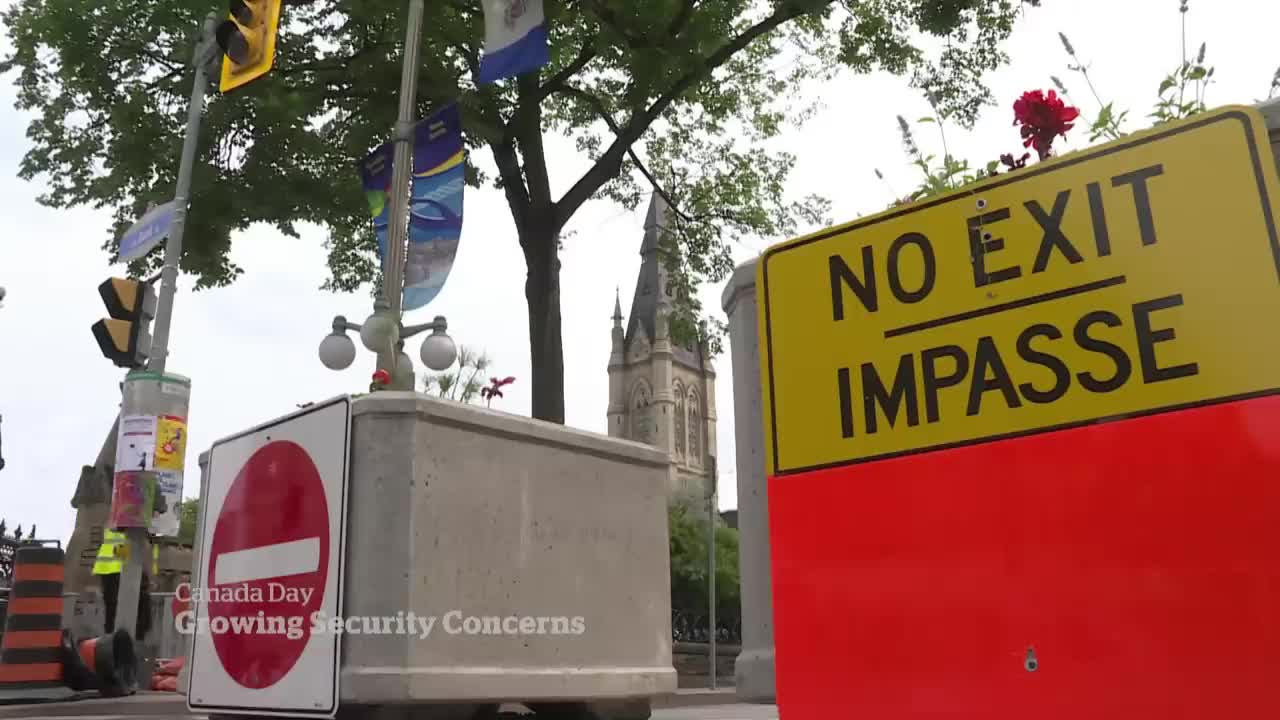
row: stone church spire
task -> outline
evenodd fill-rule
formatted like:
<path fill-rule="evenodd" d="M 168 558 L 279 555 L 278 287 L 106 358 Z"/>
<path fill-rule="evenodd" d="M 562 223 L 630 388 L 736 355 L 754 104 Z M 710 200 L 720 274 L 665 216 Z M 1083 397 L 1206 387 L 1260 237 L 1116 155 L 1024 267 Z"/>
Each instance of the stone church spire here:
<path fill-rule="evenodd" d="M 673 499 L 700 497 L 707 481 L 707 450 L 714 454 L 715 435 L 714 368 L 693 349 L 670 342 L 666 319 L 672 308 L 673 294 L 662 255 L 668 241 L 663 234 L 674 231 L 674 213 L 664 197 L 655 189 L 646 212 L 639 252 L 641 261 L 629 315 L 624 325 L 619 295 L 615 295 L 609 374 L 608 434 L 650 444 L 666 452 L 671 459 L 670 484 Z"/>
<path fill-rule="evenodd" d="M 641 333 L 649 344 L 653 344 L 659 337 L 659 329 L 665 337 L 665 324 L 662 320 L 662 311 L 669 307 L 667 273 L 661 257 L 661 244 L 663 234 L 671 230 L 671 208 L 655 189 L 651 197 L 644 224 L 643 237 L 640 248 L 641 266 L 637 277 L 636 288 L 626 335 L 626 343 L 629 347 Z"/>
<path fill-rule="evenodd" d="M 610 367 L 623 363 L 625 350 L 624 344 L 625 340 L 625 333 L 623 323 L 624 318 L 622 314 L 620 303 L 620 290 L 615 288 L 615 306 L 612 318 L 613 322 Z"/>

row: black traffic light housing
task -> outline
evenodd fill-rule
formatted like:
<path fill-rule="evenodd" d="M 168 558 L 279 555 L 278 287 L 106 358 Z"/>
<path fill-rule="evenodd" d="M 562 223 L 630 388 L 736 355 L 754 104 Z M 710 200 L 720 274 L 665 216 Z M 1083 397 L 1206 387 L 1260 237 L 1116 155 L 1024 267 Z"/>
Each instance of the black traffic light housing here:
<path fill-rule="evenodd" d="M 92 326 L 93 333 L 104 356 L 119 367 L 135 369 L 143 367 L 148 360 L 151 348 L 150 323 L 154 317 L 156 308 L 156 296 L 151 285 L 142 281 L 120 278 L 108 278 L 98 288 L 110 318 L 100 320 Z"/>

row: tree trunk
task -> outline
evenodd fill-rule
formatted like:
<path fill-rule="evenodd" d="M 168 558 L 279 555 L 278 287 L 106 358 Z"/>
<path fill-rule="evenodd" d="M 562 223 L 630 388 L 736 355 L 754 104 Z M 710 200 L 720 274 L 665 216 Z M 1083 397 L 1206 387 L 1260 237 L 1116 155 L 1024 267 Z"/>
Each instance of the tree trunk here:
<path fill-rule="evenodd" d="M 561 424 L 565 422 L 564 401 L 564 369 L 559 279 L 558 234 L 548 217 L 527 226 L 521 239 L 527 266 L 526 296 L 528 313 L 531 356 L 532 416 L 537 419 Z"/>

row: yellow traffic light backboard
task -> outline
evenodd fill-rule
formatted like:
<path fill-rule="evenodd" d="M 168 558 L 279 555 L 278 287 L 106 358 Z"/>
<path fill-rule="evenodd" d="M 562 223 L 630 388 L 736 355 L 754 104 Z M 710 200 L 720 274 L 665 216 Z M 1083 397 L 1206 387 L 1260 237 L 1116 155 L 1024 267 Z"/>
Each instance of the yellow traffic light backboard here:
<path fill-rule="evenodd" d="M 1262 117 L 1253 108 L 1231 107 L 1035 165 L 961 190 L 770 248 L 758 266 L 766 435 L 772 475 L 804 471 L 1280 392 L 1280 331 L 1272 320 L 1280 315 L 1280 185 Z"/>
<path fill-rule="evenodd" d="M 91 328 L 104 356 L 119 367 L 136 368 L 145 365 L 150 352 L 151 339 L 148 326 L 155 313 L 156 298 L 150 285 L 136 280 L 120 278 L 110 278 L 99 285 L 99 293 L 105 304 L 109 317 L 98 321 Z"/>
<path fill-rule="evenodd" d="M 283 0 L 230 0 L 229 18 L 219 25 L 216 31 L 216 40 L 223 53 L 223 61 L 220 80 L 220 91 L 226 92 L 246 84 L 269 72 L 273 64 Z"/>

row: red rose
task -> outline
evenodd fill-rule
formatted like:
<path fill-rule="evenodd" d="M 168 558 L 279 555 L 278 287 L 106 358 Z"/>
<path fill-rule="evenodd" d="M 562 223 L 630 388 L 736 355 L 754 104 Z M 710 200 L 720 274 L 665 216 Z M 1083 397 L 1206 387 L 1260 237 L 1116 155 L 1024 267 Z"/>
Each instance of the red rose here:
<path fill-rule="evenodd" d="M 1079 116 L 1078 109 L 1066 105 L 1052 89 L 1046 94 L 1040 90 L 1025 92 L 1014 104 L 1014 125 L 1019 127 L 1024 146 L 1035 149 L 1042 161 L 1050 155 L 1052 143 L 1057 136 L 1064 136 L 1067 131 L 1073 128 L 1073 123 Z"/>

